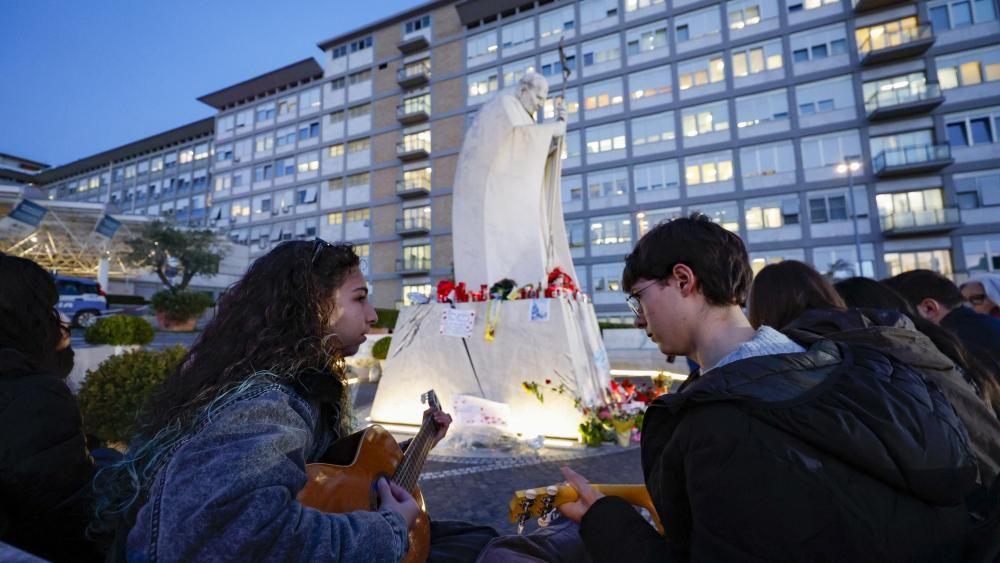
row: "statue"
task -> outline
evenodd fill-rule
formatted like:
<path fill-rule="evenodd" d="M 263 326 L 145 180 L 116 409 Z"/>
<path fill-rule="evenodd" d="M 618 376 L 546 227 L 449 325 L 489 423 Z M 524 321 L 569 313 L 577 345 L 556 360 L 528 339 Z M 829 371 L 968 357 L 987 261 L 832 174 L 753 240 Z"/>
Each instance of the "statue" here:
<path fill-rule="evenodd" d="M 548 82 L 540 75 L 529 71 L 513 89 L 502 91 L 482 106 L 462 145 L 455 174 L 452 218 L 455 279 L 475 288 L 505 278 L 514 279 L 519 285 L 540 283 L 557 267 L 576 280 L 563 219 L 560 189 L 562 140 L 566 130 L 565 110 L 560 102 L 557 106 L 557 121 L 537 124 L 534 116 L 548 96 Z"/>
<path fill-rule="evenodd" d="M 592 303 L 563 290 L 577 281 L 563 221 L 560 186 L 562 140 L 566 130 L 564 110 L 558 105 L 556 122 L 538 124 L 533 117 L 548 96 L 548 84 L 542 76 L 530 72 L 513 89 L 502 92 L 482 106 L 463 143 L 455 176 L 453 202 L 453 237 L 455 281 L 471 288 L 512 285 L 536 287 L 543 294 L 510 301 L 450 301 L 446 298 L 401 309 L 370 415 L 372 422 L 411 425 L 421 422 L 422 406 L 414 399 L 417 390 L 434 388 L 444 405 L 454 405 L 457 430 L 488 424 L 528 436 L 576 438 L 582 416 L 573 399 L 590 406 L 599 403 L 610 378 L 610 368 Z M 542 403 L 524 388 L 525 380 L 549 380 L 567 390 L 566 394 L 553 394 Z M 444 322 L 452 314 L 461 314 L 470 325 L 458 334 Z"/>

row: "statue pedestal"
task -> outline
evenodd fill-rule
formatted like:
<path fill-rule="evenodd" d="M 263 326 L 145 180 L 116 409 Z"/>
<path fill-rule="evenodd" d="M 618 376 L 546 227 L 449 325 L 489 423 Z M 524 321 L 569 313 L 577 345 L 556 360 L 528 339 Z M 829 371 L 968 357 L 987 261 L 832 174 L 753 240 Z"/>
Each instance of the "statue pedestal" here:
<path fill-rule="evenodd" d="M 549 304 L 548 320 L 531 320 L 532 299 L 502 302 L 493 342 L 484 340 L 488 302 L 455 304 L 457 309 L 475 311 L 476 315 L 471 337 L 467 338 L 468 356 L 461 338 L 441 334 L 442 315 L 451 305 L 436 303 L 407 307 L 401 310 L 371 412 L 372 423 L 420 424 L 423 407 L 418 396 L 432 387 L 446 410 L 452 410 L 455 396 L 463 394 L 508 404 L 511 412 L 508 428 L 526 436 L 544 436 L 576 439 L 582 416 L 573 403 L 573 395 L 545 391 L 543 403 L 521 386 L 525 380 L 543 384 L 548 378 L 555 387 L 562 383 L 585 403 L 592 404 L 600 400 L 602 390 L 609 384 L 609 366 L 592 304 L 556 298 L 538 300 Z M 482 388 L 482 393 L 470 363 L 470 356 Z"/>

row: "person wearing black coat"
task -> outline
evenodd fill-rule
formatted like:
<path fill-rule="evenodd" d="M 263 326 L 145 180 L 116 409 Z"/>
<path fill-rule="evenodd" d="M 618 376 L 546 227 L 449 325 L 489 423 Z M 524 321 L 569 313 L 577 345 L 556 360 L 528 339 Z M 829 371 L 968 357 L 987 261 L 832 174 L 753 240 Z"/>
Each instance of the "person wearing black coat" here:
<path fill-rule="evenodd" d="M 0 371 L 0 535 L 0 541 L 45 559 L 56 561 L 96 561 L 102 558 L 99 548 L 85 538 L 84 531 L 91 515 L 90 483 L 94 470 L 94 463 L 87 450 L 79 408 L 64 379 L 72 367 L 72 353 L 67 332 L 55 310 L 58 295 L 53 278 L 33 261 L 0 254 Z"/>
<path fill-rule="evenodd" d="M 600 495 L 583 477 L 567 469 L 563 472 L 581 498 L 560 507 L 563 514 L 580 523 L 579 532 L 592 561 L 957 561 L 966 556 L 970 519 L 963 499 L 975 485 L 977 469 L 963 425 L 944 396 L 914 370 L 868 346 L 853 346 L 821 339 L 806 349 L 767 325 L 754 330 L 742 312 L 752 276 L 742 240 L 701 216 L 663 223 L 646 234 L 626 260 L 623 282 L 637 321 L 663 353 L 691 356 L 703 369 L 692 374 L 678 392 L 658 397 L 646 412 L 642 431 L 641 454 L 645 484 L 666 530 L 663 537 L 622 499 Z"/>
<path fill-rule="evenodd" d="M 958 286 L 949 279 L 938 273 L 928 270 L 912 270 L 882 281 L 887 285 L 899 293 L 925 318 L 952 332 L 961 340 L 968 351 L 978 356 L 981 360 L 989 362 L 995 373 L 1000 373 L 1000 318 L 978 313 L 971 308 L 964 305 L 964 298 Z"/>

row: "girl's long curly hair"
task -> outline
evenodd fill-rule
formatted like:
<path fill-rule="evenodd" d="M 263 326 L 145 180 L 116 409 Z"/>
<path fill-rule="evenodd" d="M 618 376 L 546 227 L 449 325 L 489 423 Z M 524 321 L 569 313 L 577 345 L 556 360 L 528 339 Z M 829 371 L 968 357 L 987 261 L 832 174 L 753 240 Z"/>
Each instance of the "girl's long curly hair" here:
<path fill-rule="evenodd" d="M 167 445 L 181 438 L 222 396 L 243 386 L 256 375 L 266 373 L 269 380 L 298 385 L 321 403 L 330 404 L 339 412 L 337 434 L 350 430 L 346 405 L 347 396 L 342 357 L 327 327 L 336 310 L 335 291 L 361 262 L 351 245 L 293 241 L 283 243 L 253 263 L 242 279 L 230 287 L 219 299 L 215 315 L 177 368 L 153 394 L 138 417 L 136 434 L 122 462 L 110 467 L 94 481 L 98 496 L 93 534 L 106 533 L 132 509 L 155 475 L 156 461 Z"/>
<path fill-rule="evenodd" d="M 325 246 L 321 243 L 293 241 L 283 243 L 253 263 L 242 279 L 229 288 L 219 299 L 215 316 L 195 342 L 177 370 L 154 394 L 138 427 L 138 437 L 149 437 L 179 418 L 183 421 L 200 410 L 228 387 L 237 385 L 255 372 L 266 371 L 288 378 L 313 373 L 342 375 L 342 357 L 332 346 L 326 327 L 335 310 L 334 292 L 360 262 L 351 245 L 341 244 Z M 324 391 L 330 392 L 330 385 L 319 385 Z M 332 390 L 338 395 L 342 385 Z M 323 399 L 340 399 L 332 395 Z"/>

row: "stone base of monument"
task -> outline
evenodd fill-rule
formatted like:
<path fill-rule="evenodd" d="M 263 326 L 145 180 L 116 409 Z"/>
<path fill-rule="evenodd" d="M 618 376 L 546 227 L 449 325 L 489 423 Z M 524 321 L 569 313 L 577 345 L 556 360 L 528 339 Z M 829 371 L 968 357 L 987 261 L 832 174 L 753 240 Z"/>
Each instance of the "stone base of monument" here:
<path fill-rule="evenodd" d="M 496 305 L 483 302 L 455 304 L 456 309 L 476 312 L 470 337 L 464 339 L 443 333 L 442 317 L 451 305 L 435 303 L 406 307 L 401 310 L 371 412 L 371 423 L 417 425 L 425 408 L 420 402 L 420 394 L 434 388 L 445 410 L 454 411 L 456 399 L 469 395 L 505 405 L 507 420 L 494 420 L 495 416 L 487 416 L 487 423 L 503 426 L 524 437 L 539 436 L 576 439 L 582 416 L 574 404 L 574 396 L 587 405 L 598 402 L 610 379 L 608 362 L 592 304 L 559 298 L 550 299 L 502 301 L 497 317 Z M 552 386 L 564 385 L 568 392 L 561 394 L 545 390 L 543 403 L 523 388 L 523 381 L 533 381 L 543 385 L 548 379 Z M 488 311 L 496 318 L 493 342 L 485 339 Z"/>

